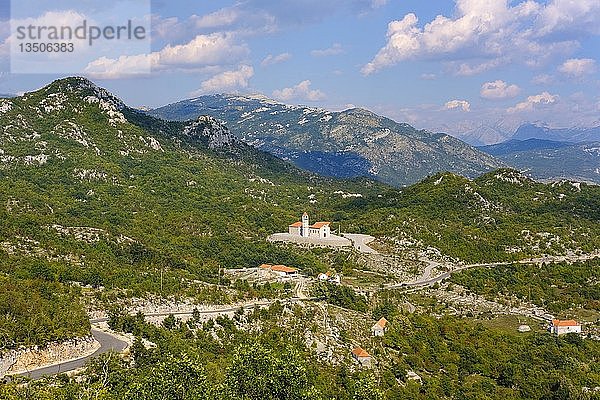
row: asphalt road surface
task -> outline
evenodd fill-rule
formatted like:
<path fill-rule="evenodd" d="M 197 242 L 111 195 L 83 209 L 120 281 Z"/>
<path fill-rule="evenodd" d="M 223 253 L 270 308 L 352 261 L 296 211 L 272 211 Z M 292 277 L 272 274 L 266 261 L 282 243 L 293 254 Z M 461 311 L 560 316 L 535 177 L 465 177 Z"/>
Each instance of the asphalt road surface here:
<path fill-rule="evenodd" d="M 349 234 L 345 233 L 343 236 L 351 240 L 353 244 L 356 249 L 363 253 L 377 254 L 377 252 L 366 244 L 376 239 L 372 236 L 360 234 Z"/>
<path fill-rule="evenodd" d="M 92 328 L 91 332 L 95 339 L 99 342 L 101 347 L 91 355 L 74 360 L 55 365 L 33 370 L 29 372 L 18 374 L 20 375 L 34 379 L 38 379 L 44 376 L 53 375 L 70 371 L 80 368 L 86 365 L 89 360 L 102 354 L 110 351 L 121 352 L 129 345 L 127 343 L 111 335 L 96 329 Z"/>

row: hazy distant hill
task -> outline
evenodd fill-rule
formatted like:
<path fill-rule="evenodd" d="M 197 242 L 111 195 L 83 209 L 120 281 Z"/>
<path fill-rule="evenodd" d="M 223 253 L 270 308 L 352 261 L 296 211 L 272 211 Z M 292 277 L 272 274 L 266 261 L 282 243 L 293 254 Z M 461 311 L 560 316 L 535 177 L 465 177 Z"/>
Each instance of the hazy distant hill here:
<path fill-rule="evenodd" d="M 586 128 L 552 128 L 536 124 L 523 124 L 517 129 L 512 137 L 515 140 L 538 139 L 567 142 L 593 142 L 600 141 L 600 127 Z"/>
<path fill-rule="evenodd" d="M 210 95 L 179 102 L 151 111 L 152 115 L 171 120 L 186 120 L 205 114 L 224 120 L 231 131 L 245 142 L 270 153 L 291 161 L 298 166 L 325 175 L 337 177 L 369 176 L 396 186 L 411 184 L 440 171 L 449 171 L 470 177 L 474 177 L 492 169 L 504 166 L 501 162 L 451 136 L 416 129 L 406 123 L 398 123 L 363 109 L 351 109 L 340 112 L 331 112 L 323 109 L 283 104 L 262 96 Z"/>
<path fill-rule="evenodd" d="M 556 149 L 566 147 L 572 145 L 572 143 L 538 139 L 517 140 L 511 139 L 511 140 L 501 143 L 479 147 L 479 149 L 493 156 L 503 156 L 511 153 L 536 150 L 551 149 Z"/>
<path fill-rule="evenodd" d="M 526 172 L 534 178 L 548 180 L 557 180 L 564 179 L 593 182 L 600 184 L 600 143 L 571 143 L 537 139 L 528 139 L 523 141 L 513 140 L 500 144 L 479 147 L 480 149 L 503 160 L 508 164 Z"/>

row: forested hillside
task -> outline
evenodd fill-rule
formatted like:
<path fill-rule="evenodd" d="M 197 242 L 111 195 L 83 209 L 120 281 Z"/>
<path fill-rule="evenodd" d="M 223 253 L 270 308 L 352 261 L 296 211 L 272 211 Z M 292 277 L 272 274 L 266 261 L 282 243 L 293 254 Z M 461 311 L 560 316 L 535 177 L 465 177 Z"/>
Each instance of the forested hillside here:
<path fill-rule="evenodd" d="M 535 183 L 510 170 L 494 172 L 472 181 L 452 174 L 439 174 L 402 191 L 367 180 L 341 181 L 317 177 L 236 140 L 218 120 L 202 117 L 193 122 L 169 122 L 158 120 L 130 109 L 108 92 L 81 78 L 68 78 L 18 98 L 2 100 L 0 155 L 2 162 L 0 169 L 0 267 L 7 276 L 51 282 L 76 282 L 94 287 L 129 289 L 129 295 L 195 293 L 193 281 L 217 282 L 220 268 L 248 267 L 270 262 L 297 266 L 310 274 L 331 267 L 313 252 L 269 244 L 264 240 L 268 234 L 284 230 L 305 210 L 314 218 L 334 221 L 334 230 L 340 223 L 346 231 L 369 233 L 391 243 L 401 240 L 435 246 L 446 254 L 469 261 L 498 260 L 580 249 L 584 251 L 599 247 L 599 188 L 566 182 L 550 185 Z"/>

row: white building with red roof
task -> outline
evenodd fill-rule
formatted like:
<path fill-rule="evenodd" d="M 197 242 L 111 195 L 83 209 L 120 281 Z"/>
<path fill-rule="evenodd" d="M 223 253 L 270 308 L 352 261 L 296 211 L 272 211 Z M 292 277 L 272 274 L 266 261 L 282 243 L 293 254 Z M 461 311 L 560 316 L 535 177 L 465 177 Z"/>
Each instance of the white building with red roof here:
<path fill-rule="evenodd" d="M 387 328 L 388 322 L 384 317 L 382 317 L 375 323 L 371 329 L 373 336 L 377 337 L 382 336 L 384 336 L 385 332 Z"/>
<path fill-rule="evenodd" d="M 549 328 L 550 332 L 556 335 L 560 335 L 570 333 L 575 333 L 579 334 L 582 333 L 582 326 L 574 320 L 562 320 L 554 319 L 551 324 Z"/>
<path fill-rule="evenodd" d="M 288 229 L 288 233 L 292 235 L 296 235 L 301 236 L 306 238 L 311 237 L 322 239 L 328 239 L 331 235 L 330 227 L 331 223 L 323 221 L 316 222 L 310 226 L 309 219 L 309 215 L 305 212 L 302 216 L 301 220 L 289 225 Z"/>
<path fill-rule="evenodd" d="M 371 356 L 367 351 L 360 347 L 358 347 L 353 349 L 351 353 L 353 358 L 361 364 L 361 365 L 365 366 L 369 366 L 371 362 Z"/>

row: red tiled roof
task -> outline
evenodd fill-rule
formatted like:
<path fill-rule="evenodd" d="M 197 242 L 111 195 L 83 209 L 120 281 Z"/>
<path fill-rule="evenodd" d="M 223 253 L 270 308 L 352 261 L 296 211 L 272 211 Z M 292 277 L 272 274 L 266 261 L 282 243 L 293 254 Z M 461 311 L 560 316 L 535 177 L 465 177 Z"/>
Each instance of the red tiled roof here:
<path fill-rule="evenodd" d="M 556 319 L 552 321 L 553 325 L 553 326 L 558 327 L 579 326 L 579 324 L 574 320 L 560 320 Z"/>
<path fill-rule="evenodd" d="M 388 322 L 383 316 L 373 327 L 380 327 L 378 328 L 384 329 Z"/>
<path fill-rule="evenodd" d="M 291 227 L 300 227 L 302 226 L 302 222 L 298 221 L 299 222 L 296 222 L 292 224 L 288 225 Z"/>
<path fill-rule="evenodd" d="M 354 349 L 353 348 L 352 353 L 354 355 L 361 358 L 366 357 L 370 357 L 369 353 L 360 347 L 358 347 Z"/>
<path fill-rule="evenodd" d="M 319 229 L 324 226 L 327 226 L 331 224 L 330 222 L 317 222 L 310 226 L 310 228 Z"/>
<path fill-rule="evenodd" d="M 283 265 L 275 265 L 271 267 L 272 272 L 273 271 L 289 273 L 293 273 L 297 271 L 297 269 Z"/>
<path fill-rule="evenodd" d="M 271 269 L 272 265 L 270 264 L 262 264 L 261 263 L 260 268 L 265 269 Z"/>

